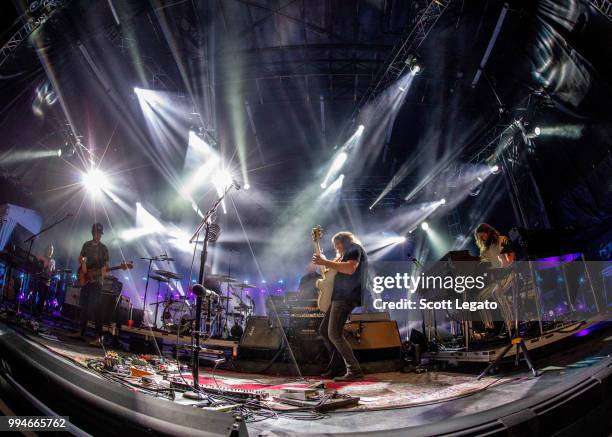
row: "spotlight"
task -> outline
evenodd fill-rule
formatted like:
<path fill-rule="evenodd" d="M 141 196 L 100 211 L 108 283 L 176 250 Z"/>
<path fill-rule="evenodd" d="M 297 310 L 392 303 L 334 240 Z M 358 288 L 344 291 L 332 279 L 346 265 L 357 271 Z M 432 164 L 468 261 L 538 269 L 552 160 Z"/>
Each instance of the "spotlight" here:
<path fill-rule="evenodd" d="M 536 126 L 534 129 L 534 132 L 535 136 L 539 136 L 541 134 L 541 130 L 540 127 Z"/>
<path fill-rule="evenodd" d="M 408 55 L 405 62 L 411 73 L 414 75 L 418 74 L 421 70 L 421 68 L 418 63 L 418 56 L 413 54 L 409 54 L 411 55 Z"/>
<path fill-rule="evenodd" d="M 443 205 L 446 203 L 445 197 L 444 199 L 443 197 L 440 201 L 440 204 Z"/>
<path fill-rule="evenodd" d="M 340 152 L 333 161 L 331 169 L 332 172 L 338 171 L 344 164 L 347 160 L 348 156 L 346 152 Z M 360 128 L 362 127 L 361 125 Z"/>
<path fill-rule="evenodd" d="M 61 157 L 62 155 L 62 149 L 60 148 L 59 150 L 58 148 L 56 152 L 57 156 L 57 157 Z"/>
<path fill-rule="evenodd" d="M 500 168 L 499 165 L 495 164 L 493 165 L 489 165 L 489 169 L 492 174 L 498 174 L 500 172 Z"/>
<path fill-rule="evenodd" d="M 359 125 L 357 131 L 358 133 L 362 133 L 363 132 L 365 127 L 363 126 L 365 125 Z"/>
<path fill-rule="evenodd" d="M 89 172 L 83 173 L 82 178 L 82 183 L 85 187 L 92 195 L 97 196 L 101 194 L 103 190 L 108 189 L 109 185 L 109 182 L 105 174 L 100 170 L 96 168 L 92 168 Z"/>
<path fill-rule="evenodd" d="M 141 90 L 140 88 L 136 87 L 133 88 L 134 92 L 134 93 L 139 94 L 139 93 Z"/>
<path fill-rule="evenodd" d="M 244 189 L 247 190 L 249 190 L 251 187 L 249 183 L 245 183 L 244 185 Z"/>
<path fill-rule="evenodd" d="M 232 176 L 229 171 L 225 170 L 219 170 L 215 175 L 214 180 L 214 184 L 217 188 L 218 194 L 222 194 L 229 186 L 233 184 L 233 180 Z"/>
<path fill-rule="evenodd" d="M 429 226 L 427 222 L 422 222 L 421 225 L 421 229 L 425 231 L 427 231 L 429 228 Z"/>
<path fill-rule="evenodd" d="M 326 189 L 327 188 L 327 184 L 324 182 L 320 184 L 320 185 L 322 189 Z"/>

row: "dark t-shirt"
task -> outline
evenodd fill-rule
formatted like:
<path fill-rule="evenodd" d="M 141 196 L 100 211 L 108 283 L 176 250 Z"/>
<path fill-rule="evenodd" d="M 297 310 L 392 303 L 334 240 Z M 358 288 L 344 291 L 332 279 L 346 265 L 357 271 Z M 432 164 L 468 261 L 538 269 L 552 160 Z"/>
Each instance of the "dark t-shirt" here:
<path fill-rule="evenodd" d="M 108 263 L 109 259 L 109 253 L 107 247 L 103 244 L 101 242 L 97 243 L 91 240 L 84 243 L 81 250 L 80 256 L 86 258 L 86 263 L 87 269 L 95 269 L 93 270 L 101 269 L 104 265 Z"/>
<path fill-rule="evenodd" d="M 360 307 L 362 298 L 362 292 L 366 285 L 368 262 L 366 253 L 361 246 L 355 244 L 348 248 L 340 261 L 345 262 L 351 260 L 355 260 L 359 263 L 355 272 L 351 275 L 349 275 L 338 272 L 335 277 L 332 297 L 332 301 L 344 301 L 353 303 Z"/>

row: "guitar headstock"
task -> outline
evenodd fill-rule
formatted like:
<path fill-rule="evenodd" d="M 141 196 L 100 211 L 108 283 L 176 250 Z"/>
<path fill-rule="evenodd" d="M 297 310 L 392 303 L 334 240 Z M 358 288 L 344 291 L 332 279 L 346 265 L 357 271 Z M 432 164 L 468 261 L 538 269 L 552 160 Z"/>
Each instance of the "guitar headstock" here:
<path fill-rule="evenodd" d="M 311 233 L 312 239 L 314 242 L 318 242 L 321 240 L 323 231 L 322 227 L 319 225 L 315 225 L 317 226 L 313 227 Z"/>

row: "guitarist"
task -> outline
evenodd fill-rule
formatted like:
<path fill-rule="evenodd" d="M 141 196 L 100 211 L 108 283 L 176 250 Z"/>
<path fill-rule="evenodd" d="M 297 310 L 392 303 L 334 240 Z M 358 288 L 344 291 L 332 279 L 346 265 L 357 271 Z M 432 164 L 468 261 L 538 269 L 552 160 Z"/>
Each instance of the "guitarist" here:
<path fill-rule="evenodd" d="M 314 264 L 337 271 L 334 281 L 331 307 L 326 313 L 320 326 L 319 332 L 329 352 L 331 358 L 328 370 L 322 377 L 327 378 L 337 375 L 341 365 L 340 356 L 343 360 L 347 370 L 344 376 L 339 376 L 333 379 L 338 382 L 354 381 L 363 379 L 363 373 L 350 345 L 344 336 L 344 326 L 349 316 L 356 306 L 361 306 L 363 288 L 366 284 L 368 262 L 366 253 L 360 243 L 351 232 L 338 232 L 331 239 L 337 253 L 336 261 L 329 260 L 322 256 L 314 255 L 312 260 Z"/>
<path fill-rule="evenodd" d="M 109 259 L 109 253 L 107 248 L 101 241 L 103 233 L 103 227 L 101 223 L 94 223 L 92 227 L 92 240 L 85 242 L 82 247 L 80 254 L 79 261 L 81 271 L 87 275 L 88 281 L 81 289 L 80 300 L 80 336 L 84 337 L 86 330 L 89 312 L 94 312 L 95 328 L 99 340 L 91 342 L 91 345 L 100 346 L 102 334 L 102 317 L 100 305 L 100 301 L 102 290 L 102 282 L 107 272 Z"/>

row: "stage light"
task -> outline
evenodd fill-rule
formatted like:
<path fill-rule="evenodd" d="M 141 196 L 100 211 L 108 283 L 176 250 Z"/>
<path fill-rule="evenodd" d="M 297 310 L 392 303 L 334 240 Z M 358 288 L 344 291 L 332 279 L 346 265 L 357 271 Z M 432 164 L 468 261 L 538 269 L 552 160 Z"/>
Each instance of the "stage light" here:
<path fill-rule="evenodd" d="M 60 148 L 61 149 L 57 149 L 56 154 L 57 152 L 57 157 L 61 157 L 62 155 L 62 149 Z"/>
<path fill-rule="evenodd" d="M 499 165 L 495 164 L 493 165 L 489 165 L 489 169 L 492 174 L 498 174 L 500 172 L 500 168 Z"/>
<path fill-rule="evenodd" d="M 332 165 L 332 171 L 338 171 L 343 166 L 346 161 L 348 157 L 347 153 L 345 152 L 340 152 L 336 157 L 333 162 Z"/>
<path fill-rule="evenodd" d="M 541 132 L 541 131 L 540 127 L 536 126 L 534 129 L 534 132 L 535 136 L 539 136 Z"/>
<path fill-rule="evenodd" d="M 421 225 L 421 229 L 425 231 L 429 230 L 429 226 L 427 222 L 422 222 Z"/>
<path fill-rule="evenodd" d="M 233 184 L 233 180 L 232 176 L 229 171 L 225 170 L 219 170 L 215 175 L 214 179 L 214 183 L 219 193 L 217 194 L 221 195 L 227 188 Z"/>
<path fill-rule="evenodd" d="M 97 196 L 101 194 L 105 190 L 109 188 L 109 182 L 105 174 L 100 170 L 96 168 L 92 168 L 92 169 L 82 175 L 82 183 L 85 187 L 92 195 Z"/>
<path fill-rule="evenodd" d="M 357 133 L 361 134 L 364 130 L 365 129 L 364 125 L 359 125 L 357 131 Z"/>
<path fill-rule="evenodd" d="M 446 203 L 445 197 L 444 199 L 443 197 L 440 201 L 440 204 L 443 205 Z"/>
<path fill-rule="evenodd" d="M 140 88 L 136 87 L 133 88 L 134 92 L 134 93 L 139 94 L 139 93 L 141 90 Z"/>
<path fill-rule="evenodd" d="M 249 190 L 251 187 L 249 183 L 245 183 L 244 185 L 244 189 L 247 190 Z"/>
<path fill-rule="evenodd" d="M 335 192 L 339 190 L 342 187 L 344 178 L 344 174 L 341 174 L 329 187 L 329 191 L 331 192 Z"/>
<path fill-rule="evenodd" d="M 421 70 L 420 66 L 417 64 L 413 66 L 412 65 L 411 70 L 412 74 L 414 75 L 418 74 Z"/>
<path fill-rule="evenodd" d="M 327 184 L 324 182 L 320 184 L 320 185 L 322 189 L 326 189 L 327 188 Z"/>

